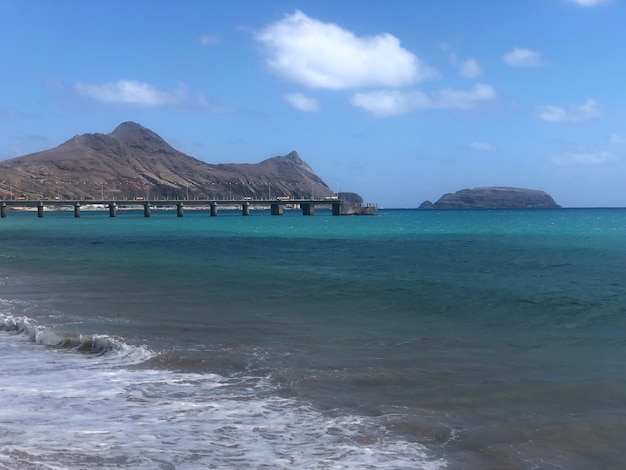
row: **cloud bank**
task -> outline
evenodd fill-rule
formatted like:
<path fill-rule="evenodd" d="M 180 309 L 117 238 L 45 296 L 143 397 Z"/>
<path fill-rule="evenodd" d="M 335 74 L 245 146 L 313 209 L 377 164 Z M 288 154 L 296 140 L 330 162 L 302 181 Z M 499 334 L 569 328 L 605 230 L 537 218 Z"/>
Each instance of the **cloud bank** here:
<path fill-rule="evenodd" d="M 269 25 L 255 35 L 255 40 L 264 47 L 266 65 L 271 72 L 285 80 L 308 89 L 356 90 L 350 101 L 352 105 L 381 118 L 407 113 L 419 109 L 468 109 L 495 97 L 495 90 L 489 85 L 477 84 L 469 90 L 445 89 L 430 93 L 406 90 L 408 87 L 424 80 L 438 77 L 440 73 L 425 64 L 414 54 L 401 46 L 399 39 L 387 32 L 373 36 L 359 36 L 333 23 L 326 23 L 309 17 L 299 10 Z M 299 92 L 283 96 L 295 108 L 308 113 L 320 110 L 319 102 Z M 474 79 L 482 74 L 481 65 L 473 58 L 458 62 L 453 54 L 451 59 L 461 76 Z M 356 91 L 364 88 L 371 90 Z"/>

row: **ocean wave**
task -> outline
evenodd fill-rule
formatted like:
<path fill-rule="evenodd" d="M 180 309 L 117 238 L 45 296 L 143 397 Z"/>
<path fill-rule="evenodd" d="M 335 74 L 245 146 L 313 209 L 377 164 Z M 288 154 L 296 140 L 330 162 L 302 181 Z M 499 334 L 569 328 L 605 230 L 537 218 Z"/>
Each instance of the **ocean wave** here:
<path fill-rule="evenodd" d="M 19 335 L 34 343 L 53 348 L 67 351 L 85 354 L 93 358 L 102 358 L 127 365 L 141 363 L 155 356 L 154 352 L 143 346 L 129 344 L 124 338 L 115 336 L 61 332 L 51 328 L 37 324 L 35 320 L 25 316 L 17 316 L 0 314 L 0 331 L 4 331 L 10 334 Z"/>

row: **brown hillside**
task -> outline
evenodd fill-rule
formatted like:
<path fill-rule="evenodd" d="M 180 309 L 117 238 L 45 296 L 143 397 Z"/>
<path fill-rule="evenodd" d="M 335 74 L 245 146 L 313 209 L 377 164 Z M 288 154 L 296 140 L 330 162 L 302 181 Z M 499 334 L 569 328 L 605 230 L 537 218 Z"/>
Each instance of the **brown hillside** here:
<path fill-rule="evenodd" d="M 208 164 L 176 150 L 155 133 L 134 122 L 124 122 L 109 134 L 92 133 L 76 136 L 55 148 L 0 162 L 0 199 L 21 196 L 29 198 L 133 198 L 147 195 L 151 198 L 213 198 L 222 199 L 248 196 L 263 198 L 289 195 L 294 198 L 333 195 L 332 191 L 295 152 L 271 158 L 256 164 Z"/>

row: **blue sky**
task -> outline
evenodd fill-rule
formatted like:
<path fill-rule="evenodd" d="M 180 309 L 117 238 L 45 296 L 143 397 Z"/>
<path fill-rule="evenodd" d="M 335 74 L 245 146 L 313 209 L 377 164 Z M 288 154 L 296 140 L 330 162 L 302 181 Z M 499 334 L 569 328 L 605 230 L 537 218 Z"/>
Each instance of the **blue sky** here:
<path fill-rule="evenodd" d="M 352 191 L 383 207 L 415 207 L 426 199 L 435 200 L 447 192 L 481 186 L 514 186 L 545 190 L 565 207 L 626 206 L 626 1 L 620 0 L 498 0 L 222 1 L 109 0 L 105 1 L 30 0 L 0 1 L 0 62 L 0 161 L 54 147 L 75 135 L 91 132 L 109 133 L 122 121 L 135 121 L 151 129 L 179 150 L 209 163 L 252 163 L 295 150 L 335 191 Z"/>

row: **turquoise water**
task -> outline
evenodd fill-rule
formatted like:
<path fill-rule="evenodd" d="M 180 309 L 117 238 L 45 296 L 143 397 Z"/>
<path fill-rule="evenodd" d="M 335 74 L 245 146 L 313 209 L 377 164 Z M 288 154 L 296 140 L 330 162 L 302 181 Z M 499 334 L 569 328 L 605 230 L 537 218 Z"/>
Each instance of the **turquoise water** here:
<path fill-rule="evenodd" d="M 102 212 L 83 212 L 79 220 L 70 213 L 11 213 L 0 222 L 0 310 L 10 334 L 0 334 L 8 358 L 23 366 L 3 370 L 0 395 L 24 402 L 22 417 L 0 425 L 0 464 L 58 465 L 64 468 L 192 468 L 218 466 L 229 468 L 496 468 L 619 468 L 626 456 L 621 442 L 626 426 L 626 306 L 626 209 L 537 211 L 381 211 L 378 217 L 333 217 L 323 210 L 308 218 L 293 210 L 278 218 L 257 210 L 249 217 L 222 210 L 218 217 L 188 210 L 182 219 L 170 211 L 143 218 L 142 212 L 120 212 L 114 220 Z M 99 429 L 52 439 L 61 418 L 41 421 L 43 435 L 25 430 L 66 403 L 102 420 Z M 83 381 L 84 374 L 103 380 L 92 390 Z M 64 412 L 65 425 L 85 426 Z M 76 387 L 60 378 L 76 373 Z M 109 401 L 106 407 L 92 397 L 104 394 Z M 104 447 L 111 461 L 97 460 Z M 94 352 L 86 355 L 74 353 L 74 348 Z"/>

